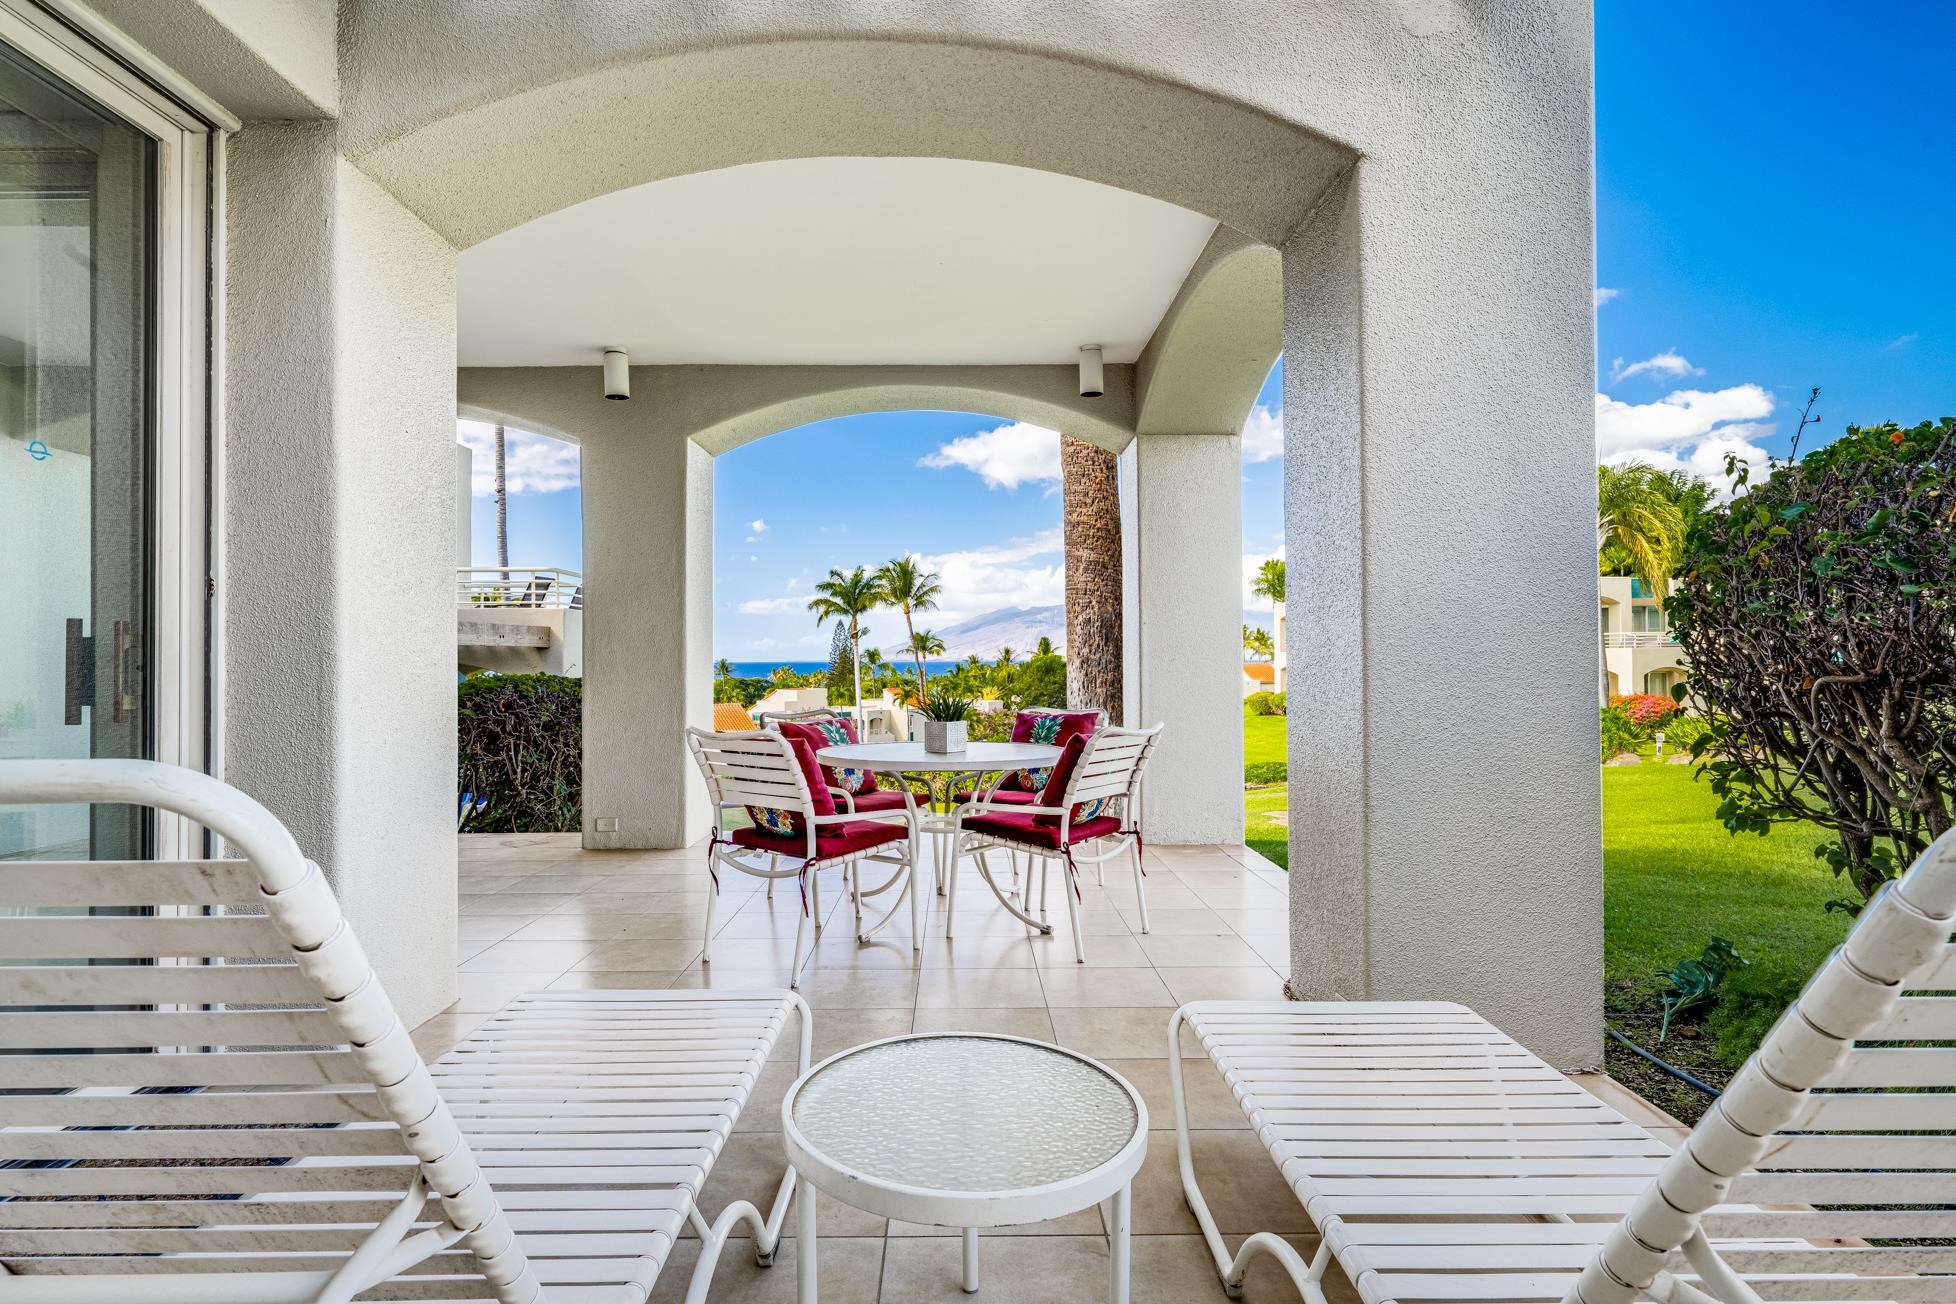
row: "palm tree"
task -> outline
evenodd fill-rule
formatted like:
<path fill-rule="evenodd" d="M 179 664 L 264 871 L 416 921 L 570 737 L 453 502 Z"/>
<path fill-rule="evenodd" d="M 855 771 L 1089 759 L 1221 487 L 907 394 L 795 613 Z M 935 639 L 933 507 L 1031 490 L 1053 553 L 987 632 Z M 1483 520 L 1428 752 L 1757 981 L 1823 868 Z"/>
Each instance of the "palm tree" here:
<path fill-rule="evenodd" d="M 827 578 L 813 586 L 817 596 L 807 603 L 807 609 L 816 615 L 818 625 L 832 619 L 846 621 L 853 665 L 857 726 L 862 729 L 861 658 L 861 617 L 883 603 L 884 595 L 878 576 L 866 573 L 859 565 L 849 574 L 832 567 Z"/>
<path fill-rule="evenodd" d="M 1001 670 L 1010 668 L 1014 663 L 1014 650 L 1009 646 L 1004 646 L 1000 648 L 996 665 Z"/>
<path fill-rule="evenodd" d="M 714 676 L 716 680 L 730 679 L 734 677 L 734 667 L 730 660 L 723 658 L 715 661 L 713 669 Z"/>
<path fill-rule="evenodd" d="M 1286 568 L 1284 560 L 1270 557 L 1261 564 L 1256 578 L 1252 584 L 1252 594 L 1267 598 L 1277 605 L 1286 602 Z"/>
<path fill-rule="evenodd" d="M 1066 636 L 1068 641 L 1067 698 L 1072 707 L 1100 707 L 1112 724 L 1122 723 L 1123 681 L 1123 566 L 1117 455 L 1094 444 L 1062 433 L 1060 440 L 1063 498 Z"/>
<path fill-rule="evenodd" d="M 1269 631 L 1245 624 L 1243 628 L 1243 643 L 1246 651 L 1253 655 L 1267 660 L 1274 657 L 1274 641 Z"/>
<path fill-rule="evenodd" d="M 505 428 L 501 423 L 494 425 L 494 492 L 496 507 L 497 547 L 498 562 L 501 569 L 501 580 L 506 590 L 510 578 L 508 570 L 509 565 L 508 544 Z"/>
<path fill-rule="evenodd" d="M 1620 466 L 1598 466 L 1597 538 L 1600 568 L 1603 551 L 1614 550 L 1622 557 L 1625 567 L 1661 599 L 1677 566 L 1682 551 L 1687 521 L 1680 499 L 1684 489 L 1678 481 L 1646 463 L 1631 463 Z"/>
<path fill-rule="evenodd" d="M 881 692 L 882 679 L 886 671 L 883 653 L 873 646 L 864 651 L 863 659 L 870 676 L 872 690 Z"/>
<path fill-rule="evenodd" d="M 1055 655 L 1054 648 L 1051 638 L 1043 635 L 1035 644 L 1034 657 L 1045 657 Z"/>
<path fill-rule="evenodd" d="M 913 617 L 915 613 L 935 608 L 942 589 L 939 575 L 922 567 L 914 557 L 906 555 L 887 562 L 875 573 L 885 593 L 885 603 L 896 607 L 902 612 L 912 648 L 920 684 L 924 676 L 923 657 L 915 652 L 915 631 Z"/>
<path fill-rule="evenodd" d="M 918 686 L 920 698 L 927 686 L 927 675 L 924 668 L 926 660 L 932 657 L 941 656 L 945 650 L 944 642 L 930 630 L 918 630 L 911 634 L 910 647 L 918 669 Z"/>

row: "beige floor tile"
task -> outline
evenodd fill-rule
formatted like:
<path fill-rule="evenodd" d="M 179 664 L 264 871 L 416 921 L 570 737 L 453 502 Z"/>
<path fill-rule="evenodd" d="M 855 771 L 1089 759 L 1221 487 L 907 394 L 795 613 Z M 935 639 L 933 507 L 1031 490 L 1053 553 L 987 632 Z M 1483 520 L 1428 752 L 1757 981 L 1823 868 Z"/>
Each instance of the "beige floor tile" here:
<path fill-rule="evenodd" d="M 1265 963 L 1281 974 L 1289 972 L 1291 963 L 1291 940 L 1287 933 L 1243 934 L 1243 940 L 1258 956 Z"/>
<path fill-rule="evenodd" d="M 695 966 L 679 973 L 670 985 L 675 989 L 750 990 L 766 988 L 786 988 L 791 984 L 787 966 L 771 968 L 744 968 L 722 963 L 709 966 Z"/>
<path fill-rule="evenodd" d="M 771 1207 L 775 1192 L 788 1167 L 777 1127 L 774 1132 L 735 1132 L 724 1144 L 702 1193 L 699 1210 L 710 1225 L 727 1203 L 735 1199 L 746 1199 L 764 1211 Z M 850 1207 L 837 1200 L 823 1198 L 817 1206 L 818 1233 L 826 1246 L 829 1237 L 884 1236 L 888 1220 Z M 784 1224 L 784 1236 L 793 1239 L 798 1212 L 791 1209 Z M 681 1234 L 689 1240 L 694 1236 L 689 1228 Z M 731 1245 L 722 1260 L 736 1252 Z"/>
<path fill-rule="evenodd" d="M 1167 1029 L 1173 1007 L 1152 1007 L 1059 1008 L 1051 1011 L 1052 1023 L 1059 1044 L 1092 1057 L 1102 1059 L 1165 1059 L 1167 1055 Z M 1181 1036 L 1184 1057 L 1204 1055 L 1192 1033 L 1185 1027 Z"/>
<path fill-rule="evenodd" d="M 1269 968 L 1260 956 L 1233 933 L 1225 932 L 1211 935 L 1176 934 L 1172 935 L 1146 935 L 1137 939 L 1147 961 L 1161 967 L 1238 967 Z"/>
<path fill-rule="evenodd" d="M 974 1008 L 966 1007 L 920 1007 L 916 1010 L 910 1030 L 919 1033 L 948 1032 L 972 1032 L 1021 1037 L 1043 1041 L 1054 1041 L 1054 1021 L 1049 1011 L 1042 1007 Z"/>
<path fill-rule="evenodd" d="M 1230 1090 L 1206 1059 L 1182 1060 L 1190 1126 L 1206 1130 L 1234 1130 L 1248 1128 L 1247 1120 Z M 1105 1058 L 1100 1061 L 1121 1074 L 1140 1092 L 1149 1111 L 1151 1128 L 1172 1128 L 1174 1120 L 1169 1062 L 1165 1056 L 1148 1059 Z"/>
<path fill-rule="evenodd" d="M 925 971 L 916 988 L 916 1005 L 921 1008 L 964 1008 L 1045 1007 L 1046 999 L 1039 972 L 1034 969 L 938 969 Z"/>
<path fill-rule="evenodd" d="M 1055 1009 L 1085 1007 L 1130 1006 L 1160 1007 L 1176 1005 L 1167 987 L 1152 968 L 1101 968 L 1077 966 L 1055 966 L 1040 970 L 1047 1005 Z"/>
<path fill-rule="evenodd" d="M 1234 930 L 1217 913 L 1204 907 L 1169 909 L 1158 908 L 1150 901 L 1150 936 L 1168 936 L 1188 934 L 1209 935 L 1228 933 Z M 1125 921 L 1137 935 L 1140 930 L 1138 908 L 1124 905 L 1119 911 Z"/>
<path fill-rule="evenodd" d="M 679 973 L 667 970 L 612 970 L 594 971 L 572 970 L 560 976 L 550 984 L 549 990 L 662 990 L 671 987 Z"/>
<path fill-rule="evenodd" d="M 981 1299 L 1012 1301 L 1086 1301 L 1106 1298 L 1109 1267 L 1106 1236 L 980 1237 Z M 918 1236 L 890 1238 L 885 1249 L 881 1299 L 889 1304 L 964 1304 L 972 1298 L 961 1290 L 962 1252 L 960 1239 L 952 1236 Z"/>
<path fill-rule="evenodd" d="M 623 935 L 631 916 L 561 915 L 552 914 L 530 921 L 508 936 L 507 940 L 518 942 L 549 941 L 583 941 L 593 943 L 615 939 Z"/>
<path fill-rule="evenodd" d="M 517 915 L 522 916 L 540 916 L 573 899 L 570 893 L 529 893 L 498 892 L 490 894 L 462 894 L 457 898 L 460 917 Z"/>
<path fill-rule="evenodd" d="M 904 1034 L 911 1030 L 912 1010 L 907 1006 L 879 1009 L 827 1009 L 814 1013 L 811 1063 L 819 1062 L 844 1050 L 873 1041 Z M 791 1023 L 777 1042 L 771 1057 L 776 1060 L 794 1060 L 799 1052 L 799 1028 Z"/>
<path fill-rule="evenodd" d="M 698 900 L 668 900 L 654 894 L 592 891 L 575 896 L 549 913 L 557 916 L 574 917 L 582 916 L 614 918 L 622 916 L 635 916 L 684 914 L 703 923 L 706 903 L 704 895 Z M 723 919 L 730 913 L 723 902 L 721 913 Z"/>
<path fill-rule="evenodd" d="M 781 1133 L 780 1107 L 785 1091 L 798 1075 L 798 1064 L 792 1059 L 772 1059 L 763 1066 L 740 1118 L 735 1124 L 734 1133 Z"/>
<path fill-rule="evenodd" d="M 920 966 L 908 938 L 890 933 L 880 934 L 865 945 L 839 926 L 827 929 L 820 944 L 813 949 L 809 967 L 827 970 L 869 972 L 910 971 Z M 729 946 L 738 946 L 739 942 L 729 942 Z M 716 953 L 721 943 L 716 940 Z"/>
<path fill-rule="evenodd" d="M 1026 928 L 1012 920 L 1012 927 L 996 933 L 981 933 L 974 936 L 968 930 L 948 939 L 938 933 L 927 935 L 923 950 L 923 968 L 1029 969 L 1036 967 L 1035 955 L 1028 942 Z"/>
<path fill-rule="evenodd" d="M 1237 999 L 1270 1000 L 1283 999 L 1283 980 L 1274 969 L 1241 967 L 1165 967 L 1158 970 L 1160 977 L 1167 985 L 1176 1005 L 1198 1000 L 1224 1000 Z"/>
<path fill-rule="evenodd" d="M 518 880 L 508 890 L 514 892 L 552 892 L 581 893 L 606 883 L 610 880 L 610 876 L 601 872 L 567 872 L 560 869 L 555 869 L 537 873 Z"/>
<path fill-rule="evenodd" d="M 504 941 L 494 944 L 460 966 L 462 972 L 549 972 L 553 975 L 570 968 L 592 952 L 595 944 L 582 941 Z M 608 965 L 595 967 L 630 967 Z"/>
<path fill-rule="evenodd" d="M 429 1018 L 413 1030 L 412 1041 L 423 1060 L 430 1062 L 439 1058 L 487 1019 L 490 1015 L 485 1012 L 445 1012 Z"/>
<path fill-rule="evenodd" d="M 708 1297 L 715 1304 L 793 1304 L 797 1297 L 797 1248 L 792 1236 L 785 1237 L 772 1268 L 756 1266 L 748 1240 L 730 1239 L 717 1263 Z M 822 1304 L 879 1304 L 884 1240 L 876 1236 L 833 1237 L 824 1230 L 819 1248 L 818 1271 Z M 683 1299 L 698 1256 L 698 1240 L 688 1238 L 674 1246 L 648 1304 L 676 1304 Z"/>
<path fill-rule="evenodd" d="M 526 926 L 526 916 L 502 915 L 478 916 L 461 916 L 458 922 L 458 941 L 464 944 L 473 943 L 488 943 L 502 940 L 518 929 Z"/>
<path fill-rule="evenodd" d="M 981 1238 L 1002 1237 L 1103 1236 L 1106 1229 L 1100 1208 L 1096 1207 L 1072 1212 L 1047 1221 L 980 1229 Z M 891 1220 L 887 1234 L 893 1237 L 959 1237 L 962 1229 Z"/>
<path fill-rule="evenodd" d="M 485 1014 L 498 1012 L 515 997 L 526 992 L 547 989 L 557 976 L 557 972 L 464 972 L 458 972 L 458 999 L 449 1011 L 459 1013 L 479 1012 Z"/>
<path fill-rule="evenodd" d="M 814 1010 L 850 1008 L 858 1009 L 885 1008 L 913 1005 L 916 997 L 917 974 L 913 972 L 867 973 L 809 970 L 804 973 L 801 988 L 803 996 Z"/>
<path fill-rule="evenodd" d="M 1245 1235 L 1259 1230 L 1286 1235 L 1315 1233 L 1297 1197 L 1254 1132 L 1242 1129 L 1192 1130 L 1190 1136 L 1196 1178 L 1219 1229 L 1229 1235 Z M 1136 1185 L 1136 1227 L 1168 1232 L 1186 1229 L 1193 1223 L 1184 1206 L 1172 1127 L 1151 1132 L 1149 1151 Z"/>
<path fill-rule="evenodd" d="M 1224 1300 L 1211 1253 L 1199 1235 L 1138 1235 L 1133 1242 L 1133 1304 L 1188 1304 Z M 1258 1255 L 1249 1266 L 1243 1285 L 1241 1304 L 1297 1304 L 1299 1291 L 1280 1264 L 1269 1255 Z M 1334 1269 L 1325 1282 L 1329 1298 L 1339 1304 L 1356 1301 L 1358 1296 Z M 1286 1238 L 1307 1262 L 1317 1247 L 1316 1237 L 1294 1236 Z M 1243 1238 L 1225 1235 L 1232 1253 Z"/>
<path fill-rule="evenodd" d="M 1037 963 L 1041 968 L 1076 965 L 1107 968 L 1131 968 L 1147 966 L 1151 962 L 1134 936 L 1097 936 L 1084 938 L 1084 959 L 1077 957 L 1073 939 L 1063 922 L 1052 935 L 1035 937 L 1029 942 Z"/>
<path fill-rule="evenodd" d="M 698 936 L 672 938 L 651 938 L 599 943 L 571 967 L 587 970 L 658 969 L 681 970 L 693 964 L 701 954 L 703 942 Z"/>

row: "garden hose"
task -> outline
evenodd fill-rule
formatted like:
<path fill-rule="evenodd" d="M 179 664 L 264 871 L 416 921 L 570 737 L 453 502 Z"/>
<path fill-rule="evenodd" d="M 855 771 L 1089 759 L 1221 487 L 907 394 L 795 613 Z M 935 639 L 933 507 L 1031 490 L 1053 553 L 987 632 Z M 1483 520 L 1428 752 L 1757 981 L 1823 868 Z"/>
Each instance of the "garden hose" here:
<path fill-rule="evenodd" d="M 1633 1041 L 1613 1027 L 1606 1024 L 1605 1029 L 1609 1036 L 1669 1075 L 1712 1098 L 1717 1098 L 1722 1094 L 1721 1090 L 1710 1085 L 1683 1069 L 1669 1063 Z"/>

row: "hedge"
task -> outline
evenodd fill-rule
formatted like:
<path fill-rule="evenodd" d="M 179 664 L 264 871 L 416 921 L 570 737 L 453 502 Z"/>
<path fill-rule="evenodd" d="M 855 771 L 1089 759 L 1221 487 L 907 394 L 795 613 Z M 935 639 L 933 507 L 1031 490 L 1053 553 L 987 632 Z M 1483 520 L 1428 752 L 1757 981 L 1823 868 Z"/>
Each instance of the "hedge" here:
<path fill-rule="evenodd" d="M 489 798 L 488 808 L 466 824 L 469 832 L 564 832 L 581 830 L 581 679 L 547 674 L 474 676 L 460 680 L 458 710 L 458 790 Z"/>
<path fill-rule="evenodd" d="M 1267 761 L 1245 764 L 1245 785 L 1278 784 L 1287 783 L 1287 763 L 1282 761 Z"/>

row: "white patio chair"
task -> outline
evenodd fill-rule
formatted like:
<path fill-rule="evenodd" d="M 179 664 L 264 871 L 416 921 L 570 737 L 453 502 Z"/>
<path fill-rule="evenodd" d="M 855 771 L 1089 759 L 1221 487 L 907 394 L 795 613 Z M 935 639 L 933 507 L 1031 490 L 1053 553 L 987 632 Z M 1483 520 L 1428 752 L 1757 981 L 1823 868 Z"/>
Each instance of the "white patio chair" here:
<path fill-rule="evenodd" d="M 797 879 L 803 895 L 792 960 L 791 986 L 798 986 L 799 974 L 813 945 L 803 946 L 812 919 L 816 940 L 822 932 L 819 870 L 841 868 L 851 897 L 858 940 L 866 941 L 890 922 L 907 897 L 912 899 L 914 921 L 920 903 L 914 893 L 916 846 L 913 821 L 893 825 L 819 806 L 814 792 L 828 793 L 816 770 L 811 781 L 788 738 L 769 730 L 717 733 L 688 728 L 686 741 L 704 778 L 716 817 L 709 847 L 709 868 L 715 891 L 709 896 L 702 964 L 711 965 L 720 869 L 730 869 L 766 880 Z M 892 866 L 904 885 L 885 914 L 865 929 L 858 872 L 864 861 Z M 781 826 L 773 830 L 759 826 L 726 828 L 725 811 L 771 811 Z M 921 947 L 921 926 L 912 934 Z M 766 861 L 743 859 L 764 856 Z"/>
<path fill-rule="evenodd" d="M 0 1298 L 11 1304 L 340 1304 L 354 1297 L 492 1299 L 506 1303 L 644 1300 L 686 1224 L 704 1241 L 686 1299 L 699 1304 L 730 1231 L 744 1222 L 764 1263 L 772 1261 L 795 1180 L 788 1174 L 767 1213 L 735 1200 L 710 1227 L 696 1210 L 699 1192 L 789 1017 L 800 1017 L 800 1063 L 811 1057 L 808 1007 L 790 991 L 548 991 L 519 998 L 432 1068 L 425 1067 L 323 877 L 276 819 L 251 799 L 206 775 L 145 761 L 0 761 L 0 804 L 127 804 L 176 813 L 207 828 L 244 859 L 0 863 L 0 1136 Z"/>
<path fill-rule="evenodd" d="M 1758 1304 L 1758 1300 L 1956 1300 L 1956 1020 L 1956 833 L 1944 835 L 1875 900 L 1676 1153 L 1461 1006 L 1435 1003 L 1195 1002 L 1169 1020 L 1170 1069 L 1183 1188 L 1232 1297 L 1252 1256 L 1267 1252 L 1281 1261 L 1308 1300 L 1323 1304 L 1322 1276 L 1334 1255 L 1367 1304 L 1444 1300 L 1564 1301 L 1568 1304 Z M 1184 1024 L 1196 1034 L 1323 1236 L 1310 1265 L 1279 1237 L 1258 1232 L 1232 1258 L 1203 1199 L 1192 1168 L 1179 1041 Z"/>
<path fill-rule="evenodd" d="M 1045 921 L 1048 871 L 1055 861 L 1065 868 L 1064 894 L 1078 962 L 1084 963 L 1084 940 L 1080 910 L 1079 863 L 1100 865 L 1122 854 L 1132 855 L 1141 932 L 1149 932 L 1143 863 L 1143 835 L 1138 823 L 1136 796 L 1145 765 L 1163 725 L 1145 729 L 1105 728 L 1087 739 L 1070 774 L 1064 776 L 1064 794 L 1056 805 L 994 804 L 983 791 L 956 810 L 959 835 L 946 877 L 946 936 L 952 936 L 959 865 L 966 854 L 972 855 L 982 877 L 998 891 L 983 853 L 996 848 L 1028 854 L 1021 909 L 1030 915 L 1037 890 L 1039 919 Z M 1094 844 L 1091 852 L 1082 850 L 1083 844 Z"/>

